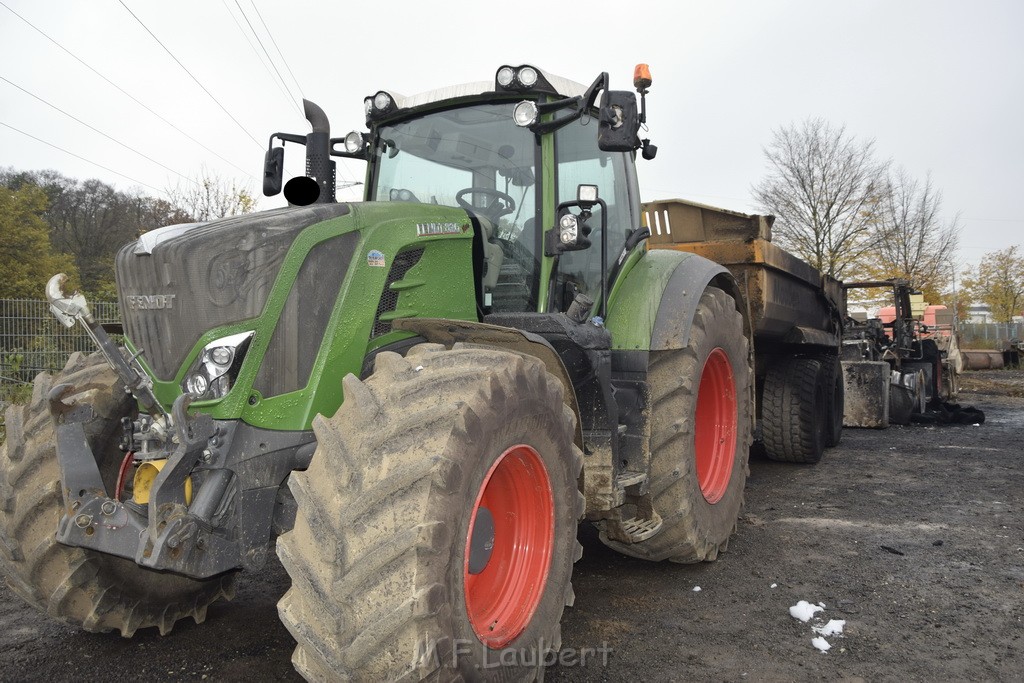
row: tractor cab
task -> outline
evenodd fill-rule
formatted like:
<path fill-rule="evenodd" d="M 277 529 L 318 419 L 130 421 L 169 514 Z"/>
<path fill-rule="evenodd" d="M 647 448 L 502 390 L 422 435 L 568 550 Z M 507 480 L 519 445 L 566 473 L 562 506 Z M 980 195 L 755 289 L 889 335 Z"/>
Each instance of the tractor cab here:
<path fill-rule="evenodd" d="M 629 237 L 640 230 L 640 201 L 632 153 L 641 146 L 649 156 L 654 148 L 636 137 L 642 121 L 632 93 L 608 91 L 608 74 L 602 74 L 589 87 L 547 74 L 533 66 L 502 66 L 493 81 L 444 88 L 408 98 L 382 90 L 365 99 L 367 132 L 356 131 L 330 141 L 330 155 L 368 161 L 365 202 L 401 202 L 460 207 L 468 213 L 476 239 L 474 264 L 478 286 L 478 307 L 482 317 L 494 313 L 565 312 L 581 294 L 590 302 L 605 300 L 608 278 Z M 272 137 L 268 159 L 269 195 L 280 186 L 280 155 Z M 424 223 L 417 228 L 427 234 L 461 229 L 457 226 Z M 309 202 L 309 195 L 296 197 L 286 188 L 286 196 L 294 203 Z M 275 134 L 282 141 L 295 141 L 302 136 Z M 638 87 L 644 95 L 650 79 L 640 78 Z M 333 200 L 333 192 L 327 191 L 317 201 Z M 596 304 L 592 313 L 599 314 L 602 304 Z M 333 177 L 333 167 L 323 169 Z"/>

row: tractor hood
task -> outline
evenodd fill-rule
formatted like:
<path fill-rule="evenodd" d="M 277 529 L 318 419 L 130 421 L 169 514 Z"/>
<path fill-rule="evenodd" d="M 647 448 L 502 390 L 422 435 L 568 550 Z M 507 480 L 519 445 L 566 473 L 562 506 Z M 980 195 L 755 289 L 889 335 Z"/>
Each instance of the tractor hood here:
<path fill-rule="evenodd" d="M 117 288 L 125 332 L 136 348 L 144 350 L 144 357 L 157 379 L 172 380 L 191 349 L 203 333 L 213 328 L 257 317 L 261 314 L 289 249 L 300 232 L 311 225 L 349 214 L 348 204 L 319 204 L 302 208 L 285 208 L 203 223 L 172 226 L 153 231 L 122 248 L 116 258 Z"/>

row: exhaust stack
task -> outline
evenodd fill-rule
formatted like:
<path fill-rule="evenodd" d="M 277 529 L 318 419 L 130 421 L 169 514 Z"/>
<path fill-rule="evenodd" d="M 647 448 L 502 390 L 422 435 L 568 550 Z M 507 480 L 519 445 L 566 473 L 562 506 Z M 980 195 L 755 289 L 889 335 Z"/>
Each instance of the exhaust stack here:
<path fill-rule="evenodd" d="M 320 203 L 335 203 L 336 185 L 336 163 L 330 159 L 330 126 L 327 116 L 319 106 L 309 100 L 303 99 L 304 113 L 312 128 L 312 132 L 306 135 L 306 176 L 315 180 L 319 188 L 319 194 L 315 202 Z"/>
<path fill-rule="evenodd" d="M 270 136 L 270 144 L 265 156 L 263 186 L 263 195 L 274 196 L 281 192 L 284 169 L 284 146 L 274 147 L 274 140 L 303 144 L 306 148 L 306 161 L 305 176 L 292 178 L 284 187 L 285 198 L 293 205 L 304 206 L 314 203 L 334 203 L 336 188 L 336 164 L 330 157 L 331 142 L 329 121 L 321 108 L 311 101 L 303 99 L 304 113 L 313 130 L 306 135 L 277 132 Z"/>

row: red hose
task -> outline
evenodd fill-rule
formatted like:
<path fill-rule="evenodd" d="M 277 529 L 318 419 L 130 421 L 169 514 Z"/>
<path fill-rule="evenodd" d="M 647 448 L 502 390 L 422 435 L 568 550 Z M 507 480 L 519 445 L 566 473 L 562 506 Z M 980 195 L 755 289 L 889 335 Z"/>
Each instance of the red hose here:
<path fill-rule="evenodd" d="M 120 466 L 115 493 L 115 500 L 120 502 L 121 496 L 123 489 L 127 472 L 133 458 L 134 454 L 132 451 L 128 451 Z"/>

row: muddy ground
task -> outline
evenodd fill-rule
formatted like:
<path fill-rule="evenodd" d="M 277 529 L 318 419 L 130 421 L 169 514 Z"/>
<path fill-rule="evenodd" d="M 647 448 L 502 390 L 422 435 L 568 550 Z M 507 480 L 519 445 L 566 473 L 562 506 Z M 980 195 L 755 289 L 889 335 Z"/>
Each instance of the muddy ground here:
<path fill-rule="evenodd" d="M 747 489 L 747 507 L 728 552 L 716 562 L 693 566 L 647 563 L 620 556 L 604 548 L 593 533 L 583 532 L 585 552 L 575 572 L 576 603 L 563 620 L 563 648 L 611 651 L 589 655 L 586 667 L 559 667 L 548 672 L 553 680 L 874 680 L 897 677 L 908 680 L 1019 680 L 1024 674 L 1024 374 L 1010 370 L 968 374 L 961 402 L 984 409 L 987 419 L 981 427 L 896 426 L 885 431 L 845 430 L 842 443 L 817 466 L 792 466 L 754 459 Z M 0 587 L 0 680 L 296 680 L 289 661 L 293 641 L 278 621 L 275 605 L 289 581 L 276 561 L 264 575 L 244 578 L 235 602 L 212 606 L 205 625 L 182 624 L 167 638 L 147 631 L 128 641 L 114 635 L 87 634 L 55 624 Z M 826 604 L 820 617 L 846 620 L 843 637 L 831 637 L 827 654 L 812 648 L 812 625 L 791 618 L 788 608 L 799 600 Z"/>

